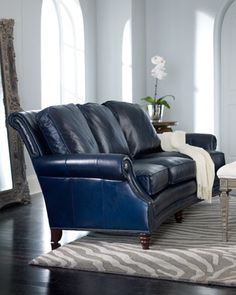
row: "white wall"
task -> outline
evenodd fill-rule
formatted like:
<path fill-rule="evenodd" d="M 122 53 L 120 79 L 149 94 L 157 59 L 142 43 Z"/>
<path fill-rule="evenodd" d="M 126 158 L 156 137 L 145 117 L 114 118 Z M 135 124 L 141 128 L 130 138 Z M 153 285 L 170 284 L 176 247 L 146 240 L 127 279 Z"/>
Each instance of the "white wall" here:
<path fill-rule="evenodd" d="M 97 30 L 96 28 L 97 40 L 96 54 L 97 60 L 97 97 L 99 103 L 110 99 L 120 100 L 122 97 L 122 78 L 121 74 L 122 68 L 122 40 L 124 27 L 126 22 L 131 16 L 131 0 L 96 0 L 97 18 Z"/>
<path fill-rule="evenodd" d="M 81 7 L 84 19 L 85 41 L 85 61 L 86 59 L 85 68 L 85 84 L 86 101 L 96 101 L 97 89 L 96 90 L 97 85 L 96 78 L 96 50 L 97 42 L 96 29 L 95 31 L 96 25 L 96 0 L 80 0 Z"/>
<path fill-rule="evenodd" d="M 157 54 L 163 56 L 167 62 L 167 69 L 168 75 L 165 80 L 160 82 L 158 89 L 160 95 L 169 94 L 175 94 L 176 100 L 172 104 L 171 110 L 165 110 L 165 119 L 175 120 L 179 121 L 178 129 L 182 129 L 188 131 L 195 131 L 195 115 L 194 110 L 195 106 L 194 99 L 198 90 L 196 83 L 196 46 L 200 46 L 196 44 L 196 16 L 197 12 L 201 12 L 206 15 L 212 18 L 214 24 L 215 17 L 221 5 L 225 0 L 157 0 L 146 0 L 146 25 L 147 65 L 146 69 L 147 81 L 147 94 L 153 94 L 154 83 L 153 79 L 150 75 L 150 71 L 152 66 L 150 60 L 152 56 Z M 209 37 L 213 39 L 213 25 L 210 30 Z M 206 71 L 210 63 L 209 59 L 209 64 L 205 64 Z M 212 51 L 212 59 L 213 57 L 213 49 Z M 199 45 L 204 47 L 204 44 Z"/>
<path fill-rule="evenodd" d="M 145 1 L 141 0 L 132 0 L 132 52 L 133 74 L 133 102 L 141 103 L 140 98 L 145 97 L 147 92 L 146 89 L 146 20 L 145 9 L 146 11 Z"/>
<path fill-rule="evenodd" d="M 140 103 L 140 98 L 146 96 L 146 34 L 145 11 L 145 1 L 141 0 L 96 0 L 97 16 L 97 32 L 96 30 L 97 42 L 96 54 L 97 58 L 97 98 L 99 103 L 109 99 L 120 100 L 122 99 L 122 70 L 121 66 L 122 60 L 122 45 L 123 31 L 127 20 L 131 18 L 132 28 L 132 52 L 133 74 L 133 101 Z"/>

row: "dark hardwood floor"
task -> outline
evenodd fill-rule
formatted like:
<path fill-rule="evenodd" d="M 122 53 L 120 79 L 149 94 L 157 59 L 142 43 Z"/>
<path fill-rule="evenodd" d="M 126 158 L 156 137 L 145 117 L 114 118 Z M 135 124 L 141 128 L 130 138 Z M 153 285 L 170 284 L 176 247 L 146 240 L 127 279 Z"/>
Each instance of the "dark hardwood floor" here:
<path fill-rule="evenodd" d="M 98 294 L 109 295 L 118 295 L 161 294 L 178 295 L 182 294 L 201 295 L 225 295 L 236 294 L 236 288 L 212 287 L 198 285 L 157 280 L 153 279 L 139 278 L 81 271 L 76 271 L 57 269 L 47 269 L 28 265 L 30 260 L 40 254 L 50 251 L 49 232 L 48 223 L 44 203 L 41 194 L 32 197 L 32 203 L 28 205 L 18 205 L 11 207 L 5 208 L 0 211 L 0 255 L 1 259 L 0 270 L 0 295 L 14 294 L 31 295 L 45 294 L 50 295 L 61 295 L 59 294 L 73 295 L 77 294 L 84 295 Z M 67 231 L 63 239 L 62 244 L 77 238 L 79 233 Z"/>

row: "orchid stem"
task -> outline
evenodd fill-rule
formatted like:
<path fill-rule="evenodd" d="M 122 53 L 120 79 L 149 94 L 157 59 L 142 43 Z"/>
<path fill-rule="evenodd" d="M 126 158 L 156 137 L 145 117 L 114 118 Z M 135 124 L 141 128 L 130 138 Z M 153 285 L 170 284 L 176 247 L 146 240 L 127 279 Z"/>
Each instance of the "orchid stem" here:
<path fill-rule="evenodd" d="M 157 90 L 158 80 L 156 77 L 155 85 L 155 89 L 154 98 L 156 102 L 157 96 Z"/>

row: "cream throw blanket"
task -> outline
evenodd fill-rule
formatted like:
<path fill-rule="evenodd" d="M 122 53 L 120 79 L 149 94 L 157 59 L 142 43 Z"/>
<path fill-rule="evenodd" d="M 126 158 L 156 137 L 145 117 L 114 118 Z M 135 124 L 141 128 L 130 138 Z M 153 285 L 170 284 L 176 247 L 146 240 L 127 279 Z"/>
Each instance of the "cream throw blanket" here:
<path fill-rule="evenodd" d="M 186 137 L 184 131 L 176 131 L 174 132 L 166 132 L 157 135 L 161 141 L 161 146 L 164 151 L 176 151 L 187 155 L 193 159 L 196 163 L 196 170 L 197 192 L 197 196 L 199 199 L 203 199 L 211 203 L 212 194 L 212 190 L 215 174 L 215 169 L 214 164 L 208 152 L 201 148 L 186 144 Z"/>

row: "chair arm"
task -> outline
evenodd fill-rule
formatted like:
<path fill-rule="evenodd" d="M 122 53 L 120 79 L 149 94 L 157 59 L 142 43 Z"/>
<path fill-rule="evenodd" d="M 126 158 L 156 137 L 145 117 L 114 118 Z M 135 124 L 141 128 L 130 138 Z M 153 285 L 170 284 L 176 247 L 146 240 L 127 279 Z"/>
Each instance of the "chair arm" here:
<path fill-rule="evenodd" d="M 206 150 L 216 150 L 217 142 L 217 140 L 215 136 L 211 134 L 192 133 L 191 133 L 187 133 L 186 136 L 186 143 L 187 143 L 194 146 L 200 147 Z"/>
<path fill-rule="evenodd" d="M 126 171 L 130 165 L 131 161 L 129 157 L 125 155 L 121 154 L 72 154 L 68 155 L 49 155 L 33 159 L 33 164 L 36 172 L 38 176 L 66 177 L 96 178 L 112 180 L 123 180 L 127 178 L 127 174 Z"/>

